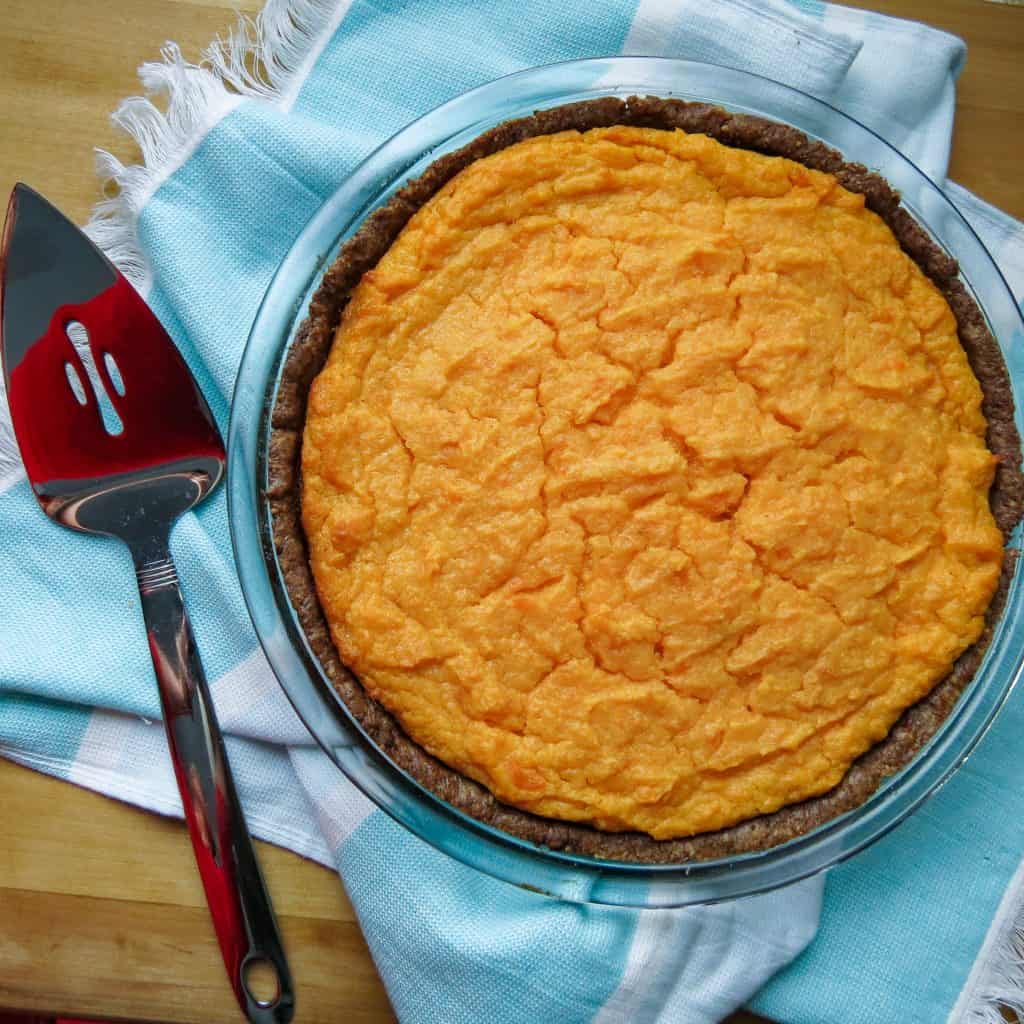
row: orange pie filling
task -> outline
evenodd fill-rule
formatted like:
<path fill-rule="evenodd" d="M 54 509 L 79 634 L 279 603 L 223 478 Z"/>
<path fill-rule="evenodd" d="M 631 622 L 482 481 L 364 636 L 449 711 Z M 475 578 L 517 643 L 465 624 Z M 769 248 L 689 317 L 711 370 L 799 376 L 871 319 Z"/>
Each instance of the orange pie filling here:
<path fill-rule="evenodd" d="M 470 165 L 420 210 L 351 297 L 327 363 L 311 391 L 302 455 L 303 518 L 318 593 L 340 655 L 417 743 L 509 804 L 546 816 L 669 838 L 723 827 L 831 789 L 978 637 L 1000 573 L 1003 542 L 987 502 L 996 458 L 986 449 L 980 385 L 970 369 L 949 305 L 876 216 L 830 175 L 679 131 L 617 127 L 531 138 Z"/>

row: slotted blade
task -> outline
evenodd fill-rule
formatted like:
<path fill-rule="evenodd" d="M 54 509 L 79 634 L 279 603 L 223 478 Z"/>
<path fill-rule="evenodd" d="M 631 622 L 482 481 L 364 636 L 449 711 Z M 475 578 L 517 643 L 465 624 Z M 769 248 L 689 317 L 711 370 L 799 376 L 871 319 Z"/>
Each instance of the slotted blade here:
<path fill-rule="evenodd" d="M 68 486 L 130 473 L 156 463 L 223 458 L 223 446 L 210 411 L 181 356 L 155 316 L 123 276 L 76 226 L 31 188 L 18 183 L 9 202 L 0 257 L 0 348 L 12 420 L 28 476 L 40 500 L 70 490 Z M 125 429 L 116 437 L 107 432 L 86 369 L 68 335 L 69 324 L 84 324 L 97 376 Z M 124 394 L 111 377 L 108 356 L 116 366 Z M 81 387 L 77 399 L 70 380 L 76 376 Z"/>

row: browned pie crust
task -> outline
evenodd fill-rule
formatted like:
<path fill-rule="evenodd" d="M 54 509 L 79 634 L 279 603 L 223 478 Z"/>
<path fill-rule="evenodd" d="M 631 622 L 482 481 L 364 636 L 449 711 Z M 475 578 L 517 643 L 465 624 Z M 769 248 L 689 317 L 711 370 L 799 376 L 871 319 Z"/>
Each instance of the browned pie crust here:
<path fill-rule="evenodd" d="M 948 715 L 977 668 L 1003 605 L 1016 555 L 1007 550 L 1000 583 L 981 639 L 961 655 L 946 678 L 899 719 L 886 738 L 858 759 L 837 787 L 825 794 L 721 830 L 681 839 L 657 840 L 640 833 L 606 833 L 584 824 L 545 819 L 501 803 L 486 789 L 427 754 L 364 689 L 338 658 L 317 598 L 301 523 L 299 457 L 308 391 L 331 346 L 341 312 L 360 277 L 379 261 L 413 213 L 469 163 L 531 136 L 621 124 L 704 133 L 725 144 L 789 158 L 837 177 L 846 189 L 863 194 L 867 205 L 887 223 L 902 246 L 944 294 L 957 319 L 960 340 L 984 392 L 983 411 L 988 421 L 987 446 L 1001 458 L 989 499 L 996 521 L 1007 538 L 1024 511 L 1024 480 L 1009 377 L 998 347 L 978 307 L 959 280 L 957 263 L 943 252 L 900 205 L 898 196 L 880 176 L 859 164 L 845 162 L 837 151 L 786 125 L 700 103 L 650 97 L 599 99 L 562 106 L 494 127 L 460 150 L 443 156 L 365 220 L 327 272 L 310 305 L 309 316 L 287 354 L 272 415 L 268 485 L 273 537 L 289 594 L 311 646 L 343 700 L 374 742 L 401 768 L 454 807 L 511 834 L 551 848 L 603 858 L 652 863 L 697 861 L 769 848 L 803 834 L 865 801 L 887 777 L 906 765 Z"/>

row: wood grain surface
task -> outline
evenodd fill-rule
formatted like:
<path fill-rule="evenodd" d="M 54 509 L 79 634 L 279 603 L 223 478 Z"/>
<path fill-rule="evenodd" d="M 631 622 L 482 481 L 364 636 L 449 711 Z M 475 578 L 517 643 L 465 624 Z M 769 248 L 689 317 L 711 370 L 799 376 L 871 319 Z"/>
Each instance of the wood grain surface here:
<path fill-rule="evenodd" d="M 5 836 L 0 846 L 0 1008 L 108 1018 L 200 1024 L 237 1024 L 240 1018 L 228 990 L 183 826 L 0 761 L 0 800 Z M 139 92 L 135 69 L 140 62 L 157 59 L 164 39 L 178 40 L 187 58 L 196 59 L 205 43 L 234 24 L 236 10 L 255 14 L 262 4 L 257 0 L 0 0 L 0 194 L 18 179 L 33 184 L 82 223 L 100 194 L 92 169 L 94 146 L 109 149 L 127 161 L 137 157 L 107 119 L 121 97 Z M 877 0 L 862 5 L 890 14 L 920 19 L 964 37 L 970 49 L 960 82 L 951 174 L 955 179 L 1016 216 L 1024 216 L 1024 9 L 980 0 Z M 299 993 L 298 1024 L 332 1024 L 339 1020 L 383 1024 L 395 1019 L 336 875 L 287 852 L 260 844 L 260 855 L 282 923 Z M 730 1024 L 752 1024 L 756 1017 L 739 1013 Z"/>

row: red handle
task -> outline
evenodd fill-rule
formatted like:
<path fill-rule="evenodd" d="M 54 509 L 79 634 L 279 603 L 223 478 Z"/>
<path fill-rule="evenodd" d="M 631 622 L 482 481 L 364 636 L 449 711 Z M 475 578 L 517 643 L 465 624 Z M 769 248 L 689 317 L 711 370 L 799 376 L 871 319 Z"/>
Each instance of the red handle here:
<path fill-rule="evenodd" d="M 278 928 L 231 775 L 222 738 L 169 551 L 164 543 L 133 552 L 151 654 L 158 681 L 170 752 L 197 863 L 227 972 L 240 1007 L 253 1024 L 288 1024 L 295 1010 L 292 983 Z M 277 979 L 277 995 L 262 1001 L 252 991 L 247 974 L 257 962 L 269 965 Z"/>

